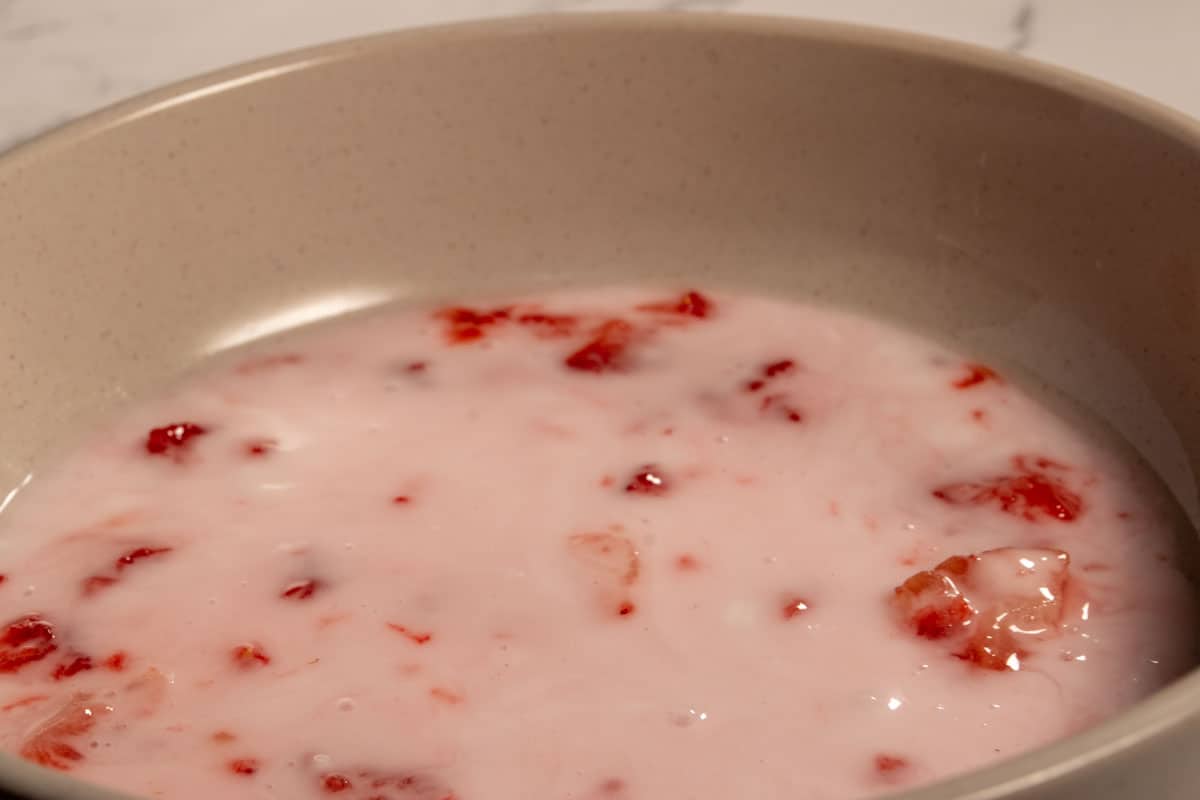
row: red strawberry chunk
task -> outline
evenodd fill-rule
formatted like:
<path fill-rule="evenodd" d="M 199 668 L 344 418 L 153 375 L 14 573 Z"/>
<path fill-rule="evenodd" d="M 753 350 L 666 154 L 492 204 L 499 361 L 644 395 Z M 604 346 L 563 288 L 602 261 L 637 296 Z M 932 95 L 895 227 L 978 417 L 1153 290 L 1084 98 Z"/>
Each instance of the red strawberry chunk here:
<path fill-rule="evenodd" d="M 162 455 L 173 449 L 184 449 L 191 440 L 208 432 L 205 427 L 191 422 L 180 422 L 153 429 L 148 433 L 145 445 L 146 451 L 153 455 Z"/>
<path fill-rule="evenodd" d="M 624 320 L 612 319 L 599 326 L 594 333 L 592 340 L 566 358 L 564 362 L 568 368 L 578 371 L 600 373 L 625 371 L 628 367 L 627 350 L 632 341 L 634 332 L 633 326 Z"/>
<path fill-rule="evenodd" d="M 309 599 L 314 595 L 321 586 L 320 582 L 314 579 L 308 579 L 294 582 L 285 587 L 280 596 L 284 599 L 299 601 Z"/>
<path fill-rule="evenodd" d="M 636 310 L 657 313 L 666 313 L 699 318 L 708 318 L 714 309 L 714 305 L 709 298 L 695 290 L 689 290 L 676 299 L 649 303 L 638 306 Z"/>
<path fill-rule="evenodd" d="M 89 703 L 90 697 L 85 694 L 77 694 L 70 699 L 57 713 L 34 729 L 21 746 L 19 753 L 25 759 L 46 767 L 67 771 L 85 757 L 70 741 L 91 731 L 100 715 L 107 712 L 107 707 Z"/>
<path fill-rule="evenodd" d="M 578 533 L 567 538 L 567 551 L 579 575 L 592 589 L 603 608 L 616 612 L 617 616 L 628 617 L 636 613 L 636 606 L 629 596 L 629 590 L 636 582 L 640 573 L 640 560 L 634 544 L 625 536 L 615 533 Z"/>
<path fill-rule="evenodd" d="M 0 706 L 0 712 L 7 712 L 39 703 L 44 701 L 50 699 L 48 695 L 38 694 L 21 697 Z"/>
<path fill-rule="evenodd" d="M 542 338 L 560 338 L 572 335 L 579 321 L 577 317 L 570 315 L 563 315 L 540 312 L 523 313 L 517 317 L 517 322 L 533 330 L 536 335 Z"/>
<path fill-rule="evenodd" d="M 251 758 L 240 758 L 231 760 L 228 764 L 228 767 L 231 772 L 237 775 L 244 776 L 251 776 L 257 773 L 260 767 L 260 763 L 257 759 Z"/>
<path fill-rule="evenodd" d="M 573 535 L 568 540 L 568 547 L 571 555 L 584 569 L 598 578 L 621 585 L 632 585 L 639 575 L 640 567 L 637 551 L 630 540 L 623 535 L 612 533 L 586 533 Z"/>
<path fill-rule="evenodd" d="M 922 638 L 951 641 L 956 648 L 954 656 L 982 668 L 999 671 L 1018 671 L 1032 644 L 1055 635 L 1062 620 L 1069 563 L 1067 552 L 1045 548 L 1001 548 L 974 555 L 951 557 L 932 569 L 913 575 L 894 590 L 892 601 L 905 625 Z"/>
<path fill-rule="evenodd" d="M 451 705 L 458 705 L 464 702 L 464 697 L 459 693 L 444 687 L 434 687 L 430 689 L 430 696 L 439 701 Z"/>
<path fill-rule="evenodd" d="M 118 579 L 112 576 L 100 575 L 92 575 L 82 581 L 82 594 L 85 596 L 92 596 L 117 583 Z"/>
<path fill-rule="evenodd" d="M 67 660 L 59 664 L 53 671 L 52 676 L 53 680 L 60 681 L 69 678 L 81 672 L 93 669 L 93 664 L 91 658 L 85 655 L 77 655 L 69 656 Z"/>
<path fill-rule="evenodd" d="M 327 773 L 319 777 L 319 784 L 325 793 L 341 794 L 354 800 L 456 800 L 457 795 L 436 776 L 422 772 L 386 772 L 369 769 L 359 769 L 343 773 Z"/>
<path fill-rule="evenodd" d="M 648 464 L 641 467 L 630 479 L 625 488 L 625 492 L 629 493 L 659 496 L 666 494 L 670 488 L 665 474 L 657 465 Z"/>
<path fill-rule="evenodd" d="M 396 623 L 388 622 L 387 627 L 399 633 L 417 645 L 424 645 L 429 643 L 433 638 L 433 634 L 429 632 L 421 632 L 413 630 L 407 627 Z"/>
<path fill-rule="evenodd" d="M 243 453 L 247 456 L 253 458 L 260 458 L 265 457 L 274 451 L 278 446 L 278 441 L 272 438 L 266 437 L 255 437 L 245 441 L 242 446 Z"/>
<path fill-rule="evenodd" d="M 271 662 L 271 658 L 258 643 L 248 643 L 235 647 L 231 652 L 232 660 L 237 667 L 246 670 L 268 666 Z"/>
<path fill-rule="evenodd" d="M 965 363 L 966 374 L 952 383 L 956 389 L 968 389 L 990 381 L 1003 384 L 1002 378 L 988 366 L 977 363 Z"/>
<path fill-rule="evenodd" d="M 802 597 L 796 596 L 789 596 L 783 601 L 781 613 L 784 620 L 792 620 L 807 613 L 811 608 L 811 603 Z"/>
<path fill-rule="evenodd" d="M 464 307 L 449 307 L 435 312 L 434 317 L 446 323 L 444 334 L 450 344 L 464 344 L 482 339 L 486 334 L 486 329 L 507 321 L 510 317 L 511 308 L 499 308 L 489 311 L 485 311 Z"/>
<path fill-rule="evenodd" d="M 325 774 L 321 780 L 321 785 L 325 792 L 330 793 L 340 793 L 351 789 L 353 785 L 351 781 L 343 775 L 337 774 Z"/>
<path fill-rule="evenodd" d="M 1065 467 L 1045 458 L 1017 456 L 1012 460 L 1017 474 L 1000 476 L 980 481 L 949 484 L 937 488 L 931 493 L 935 498 L 951 505 L 995 506 L 1001 511 L 1033 521 L 1044 519 L 1072 522 L 1083 512 L 1082 498 L 1067 486 L 1060 477 L 1053 475 L 1052 471 L 1066 471 Z"/>
<path fill-rule="evenodd" d="M 133 550 L 117 559 L 115 563 L 116 569 L 120 571 L 132 565 L 137 561 L 165 554 L 171 552 L 173 548 L 167 547 L 141 547 Z"/>
<path fill-rule="evenodd" d="M 903 757 L 890 754 L 881 753 L 876 755 L 874 761 L 876 772 L 882 775 L 890 775 L 909 767 L 909 761 Z"/>
<path fill-rule="evenodd" d="M 795 362 L 791 359 L 784 359 L 764 365 L 763 374 L 765 378 L 770 379 L 791 372 L 795 369 Z"/>
<path fill-rule="evenodd" d="M 58 649 L 53 626 L 36 614 L 30 614 L 7 623 L 0 638 L 0 673 L 14 673 L 31 663 L 39 661 Z"/>
<path fill-rule="evenodd" d="M 970 623 L 973 618 L 975 611 L 965 597 L 959 584 L 965 573 L 963 565 L 967 563 L 962 557 L 952 557 L 933 569 L 915 574 L 894 590 L 893 604 L 902 614 L 917 635 L 927 639 L 939 639 L 948 637 L 957 629 Z"/>
<path fill-rule="evenodd" d="M 752 393 L 762 390 L 767 384 L 780 377 L 796 371 L 797 365 L 793 359 L 781 359 L 766 363 L 760 370 L 759 377 L 751 379 L 742 385 L 745 391 Z M 767 403 L 762 407 L 767 408 L 771 403 Z"/>

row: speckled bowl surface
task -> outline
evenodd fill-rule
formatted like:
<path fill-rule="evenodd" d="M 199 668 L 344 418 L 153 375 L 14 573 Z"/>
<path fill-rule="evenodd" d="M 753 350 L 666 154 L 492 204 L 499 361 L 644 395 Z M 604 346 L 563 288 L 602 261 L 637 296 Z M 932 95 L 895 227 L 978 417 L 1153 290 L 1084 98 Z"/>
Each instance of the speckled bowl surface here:
<path fill-rule="evenodd" d="M 929 331 L 1023 368 L 1032 380 L 1076 398 L 1127 439 L 1160 474 L 1196 523 L 1200 435 L 1200 130 L 1191 121 L 1114 89 L 1054 69 L 958 45 L 836 25 L 739 17 L 615 15 L 537 18 L 401 32 L 283 55 L 174 86 L 77 122 L 0 158 L 0 387 L 0 488 L 13 487 L 97 418 L 221 348 L 293 323 L 399 297 L 640 280 L 732 285 L 859 308 Z M 1200 795 L 1200 674 L 1194 673 L 1117 718 L 1070 740 L 985 770 L 903 795 L 906 800 L 1187 799 Z M 0 759 L 0 786 L 20 797 L 95 800 L 116 797 L 6 757 Z"/>

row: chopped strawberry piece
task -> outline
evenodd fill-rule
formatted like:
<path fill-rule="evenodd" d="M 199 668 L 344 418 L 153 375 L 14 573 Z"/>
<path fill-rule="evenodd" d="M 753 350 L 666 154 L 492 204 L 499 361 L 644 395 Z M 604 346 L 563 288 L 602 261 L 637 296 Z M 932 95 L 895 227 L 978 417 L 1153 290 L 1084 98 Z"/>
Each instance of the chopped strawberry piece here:
<path fill-rule="evenodd" d="M 278 441 L 272 438 L 262 437 L 249 439 L 243 443 L 243 451 L 246 456 L 254 458 L 259 458 L 267 456 L 276 449 L 278 445 Z"/>
<path fill-rule="evenodd" d="M 752 393 L 760 391 L 769 383 L 775 379 L 793 372 L 797 370 L 797 363 L 792 359 L 780 359 L 766 364 L 760 369 L 759 376 L 748 381 L 744 385 L 745 391 Z M 765 408 L 770 404 L 766 403 Z"/>
<path fill-rule="evenodd" d="M 782 609 L 782 615 L 784 620 L 791 620 L 808 612 L 811 608 L 811 604 L 803 598 L 793 596 L 785 599 Z"/>
<path fill-rule="evenodd" d="M 30 614 L 7 623 L 0 638 L 0 673 L 15 673 L 27 665 L 41 660 L 57 649 L 56 638 L 53 626 L 35 614 Z"/>
<path fill-rule="evenodd" d="M 699 570 L 701 565 L 698 559 L 693 555 L 685 553 L 678 556 L 675 561 L 676 567 L 681 571 L 689 572 Z"/>
<path fill-rule="evenodd" d="M 172 552 L 173 548 L 167 547 L 141 547 L 130 551 L 115 560 L 115 568 L 119 573 L 139 561 L 149 558 L 154 558 Z M 100 574 L 87 577 L 82 583 L 82 595 L 87 596 L 92 596 L 116 584 L 121 579 L 113 576 Z"/>
<path fill-rule="evenodd" d="M 325 774 L 321 780 L 321 785 L 324 790 L 329 793 L 339 793 L 351 789 L 353 785 L 349 779 L 343 775 L 337 774 Z"/>
<path fill-rule="evenodd" d="M 40 694 L 26 696 L 10 702 L 0 707 L 0 712 L 7 712 L 39 703 L 44 701 L 50 699 L 48 695 L 41 695 Z"/>
<path fill-rule="evenodd" d="M 935 640 L 946 639 L 962 646 L 953 655 L 984 669 L 1019 671 L 1028 647 L 1041 638 L 1056 635 L 1063 616 L 1063 595 L 1068 578 L 1069 556 L 1063 551 L 1048 549 L 1001 548 L 966 557 L 954 556 L 930 570 L 915 574 L 894 590 L 893 604 L 908 627 L 920 637 Z"/>
<path fill-rule="evenodd" d="M 57 665 L 52 674 L 53 680 L 60 681 L 69 678 L 81 672 L 93 669 L 93 664 L 91 658 L 85 655 L 68 656 L 69 659 Z"/>
<path fill-rule="evenodd" d="M 170 683 L 165 675 L 158 669 L 151 667 L 144 671 L 126 685 L 120 698 L 122 712 L 138 718 L 147 718 L 156 713 L 166 699 L 170 688 Z"/>
<path fill-rule="evenodd" d="M 654 302 L 637 306 L 637 310 L 656 313 L 668 313 L 699 318 L 706 318 L 711 314 L 714 308 L 712 301 L 702 294 L 693 290 L 689 290 L 675 300 Z"/>
<path fill-rule="evenodd" d="M 424 645 L 430 642 L 433 637 L 432 633 L 425 632 L 425 633 L 414 631 L 402 625 L 394 623 L 388 622 L 387 627 L 401 634 L 417 645 Z"/>
<path fill-rule="evenodd" d="M 767 363 L 761 367 L 757 376 L 743 383 L 742 388 L 746 393 L 754 394 L 762 391 L 778 379 L 797 371 L 799 367 L 793 359 L 780 359 Z M 759 411 L 764 414 L 770 413 L 775 416 L 796 424 L 804 422 L 805 416 L 801 409 L 788 403 L 789 393 L 773 392 L 762 397 L 759 403 Z"/>
<path fill-rule="evenodd" d="M 114 577 L 102 575 L 94 575 L 85 579 L 82 583 L 82 594 L 85 596 L 92 596 L 109 587 L 117 583 L 118 579 Z"/>
<path fill-rule="evenodd" d="M 462 695 L 451 690 L 441 687 L 433 687 L 430 691 L 431 697 L 447 704 L 452 705 L 456 705 L 461 704 L 464 700 Z"/>
<path fill-rule="evenodd" d="M 256 643 L 248 643 L 236 647 L 230 652 L 235 665 L 244 670 L 268 666 L 271 662 L 271 657 Z"/>
<path fill-rule="evenodd" d="M 482 339 L 486 334 L 484 330 L 509 320 L 511 308 L 498 308 L 491 311 L 482 311 L 464 307 L 450 307 L 435 312 L 434 317 L 446 323 L 445 337 L 451 344 L 463 344 Z"/>
<path fill-rule="evenodd" d="M 949 565 L 961 556 L 944 562 L 933 569 L 915 574 L 894 590 L 893 604 L 902 612 L 917 635 L 927 639 L 940 639 L 949 636 L 958 628 L 970 623 L 975 613 L 958 583 L 962 576 L 954 571 Z"/>
<path fill-rule="evenodd" d="M 440 780 L 433 776 L 417 772 L 388 773 L 374 770 L 365 769 L 352 772 L 352 777 L 344 774 L 327 774 L 321 777 L 321 785 L 327 792 L 334 793 L 357 790 L 357 794 L 353 795 L 358 800 L 456 800 L 457 795 Z"/>
<path fill-rule="evenodd" d="M 780 375 L 792 372 L 796 367 L 795 362 L 791 359 L 784 359 L 767 364 L 763 369 L 763 376 L 768 379 L 774 378 Z"/>
<path fill-rule="evenodd" d="M 641 467 L 630 479 L 625 488 L 625 492 L 629 493 L 661 496 L 668 492 L 669 486 L 665 475 L 660 468 L 652 464 L 648 464 Z"/>
<path fill-rule="evenodd" d="M 955 657 L 981 668 L 994 671 L 1020 671 L 1023 659 L 1027 656 L 1027 651 L 1017 645 L 1015 638 L 1009 629 L 997 620 L 990 625 L 983 625 L 968 641 L 962 650 L 954 653 Z"/>
<path fill-rule="evenodd" d="M 1059 477 L 1049 474 L 1050 470 L 1065 471 L 1065 467 L 1045 458 L 1034 458 L 1032 468 L 1027 457 L 1019 456 L 1012 461 L 1019 474 L 996 477 L 981 481 L 950 484 L 936 488 L 931 495 L 950 505 L 994 505 L 1004 512 L 1033 521 L 1044 519 L 1072 522 L 1083 512 L 1083 502 L 1079 495 L 1067 487 Z"/>
<path fill-rule="evenodd" d="M 640 563 L 638 554 L 631 541 L 625 536 L 608 532 L 579 534 L 568 537 L 568 552 L 577 568 L 593 590 L 602 607 L 608 609 L 610 614 L 614 609 L 618 617 L 630 617 L 636 612 L 636 607 L 628 595 L 629 589 L 636 581 L 640 572 Z"/>
<path fill-rule="evenodd" d="M 77 694 L 72 697 L 58 712 L 34 729 L 21 746 L 19 753 L 25 759 L 50 768 L 68 772 L 84 755 L 68 741 L 89 732 L 95 724 L 99 715 L 108 711 L 106 706 L 89 704 L 90 697 L 85 694 Z"/>
<path fill-rule="evenodd" d="M 986 365 L 975 363 L 966 363 L 965 367 L 967 374 L 953 382 L 953 386 L 958 389 L 968 389 L 990 381 L 1003 383 L 1002 379 L 996 372 Z"/>
<path fill-rule="evenodd" d="M 793 423 L 799 423 L 803 422 L 805 418 L 803 412 L 799 409 L 793 406 L 783 404 L 782 401 L 786 400 L 786 395 L 778 394 L 772 394 L 762 398 L 760 405 L 760 412 L 766 412 L 772 409 L 776 409 L 777 415 Z"/>
<path fill-rule="evenodd" d="M 874 762 L 875 772 L 882 777 L 890 779 L 895 778 L 897 774 L 907 770 L 910 765 L 908 759 L 901 756 L 891 754 L 882 753 L 875 755 Z"/>
<path fill-rule="evenodd" d="M 478 326 L 493 325 L 510 317 L 511 308 L 503 307 L 490 311 L 481 311 L 464 307 L 451 307 L 436 312 L 435 317 L 454 325 L 474 325 Z"/>
<path fill-rule="evenodd" d="M 544 338 L 560 338 L 572 335 L 579 322 L 577 317 L 570 315 L 551 314 L 542 312 L 523 313 L 517 317 L 517 322 L 532 329 L 537 336 Z"/>
<path fill-rule="evenodd" d="M 228 768 L 232 773 L 243 776 L 251 776 L 257 773 L 260 767 L 260 763 L 257 759 L 251 758 L 239 758 L 228 761 Z"/>
<path fill-rule="evenodd" d="M 141 547 L 133 550 L 117 559 L 115 563 L 116 569 L 120 571 L 132 565 L 137 561 L 158 556 L 171 552 L 173 548 L 167 547 Z"/>
<path fill-rule="evenodd" d="M 203 426 L 189 422 L 180 422 L 153 429 L 148 433 L 145 445 L 146 452 L 155 455 L 164 454 L 173 449 L 184 449 L 192 439 L 208 432 Z"/>
<path fill-rule="evenodd" d="M 635 582 L 639 574 L 640 566 L 637 552 L 632 543 L 627 537 L 613 533 L 586 533 L 569 536 L 568 547 L 573 558 L 588 571 L 594 574 L 599 578 L 627 586 Z"/>
<path fill-rule="evenodd" d="M 292 600 L 305 600 L 311 598 L 321 586 L 320 582 L 314 579 L 305 580 L 294 582 L 285 587 L 281 594 L 281 598 Z"/>
<path fill-rule="evenodd" d="M 383 773 L 371 770 L 359 770 L 350 774 L 328 773 L 318 777 L 318 785 L 326 794 L 350 793 L 346 796 L 355 800 L 457 800 L 457 795 L 437 779 L 418 773 Z"/>
<path fill-rule="evenodd" d="M 628 367 L 626 351 L 633 339 L 634 327 L 624 320 L 613 319 L 604 323 L 594 332 L 592 340 L 565 359 L 566 366 L 577 371 L 600 373 L 625 371 Z"/>

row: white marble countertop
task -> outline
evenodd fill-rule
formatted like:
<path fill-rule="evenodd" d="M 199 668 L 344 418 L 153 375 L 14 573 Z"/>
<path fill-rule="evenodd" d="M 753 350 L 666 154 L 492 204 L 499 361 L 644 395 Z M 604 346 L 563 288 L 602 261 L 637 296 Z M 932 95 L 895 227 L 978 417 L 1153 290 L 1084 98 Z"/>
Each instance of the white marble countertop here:
<path fill-rule="evenodd" d="M 0 0 L 0 150 L 57 124 L 155 86 L 235 62 L 332 39 L 409 26 L 535 12 L 569 12 L 595 10 L 695 10 L 790 15 L 858 22 L 926 33 L 1007 50 L 1081 71 L 1133 90 L 1200 118 L 1200 0 L 811 0 L 431 0 Z"/>

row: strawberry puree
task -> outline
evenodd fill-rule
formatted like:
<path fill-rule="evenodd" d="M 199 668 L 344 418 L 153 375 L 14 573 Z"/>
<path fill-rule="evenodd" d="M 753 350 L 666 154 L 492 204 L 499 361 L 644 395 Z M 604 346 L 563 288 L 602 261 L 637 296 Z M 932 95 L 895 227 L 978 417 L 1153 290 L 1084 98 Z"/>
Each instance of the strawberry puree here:
<path fill-rule="evenodd" d="M 846 800 L 908 788 L 1013 755 L 1082 729 L 1142 697 L 1195 663 L 1192 591 L 1171 560 L 1181 517 L 1139 466 L 1035 404 L 1005 372 L 868 319 L 778 301 L 687 290 L 597 290 L 489 303 L 391 311 L 289 336 L 226 358 L 115 421 L 30 485 L 0 519 L 0 748 L 55 770 L 146 797 L 383 800 L 722 800 Z"/>

